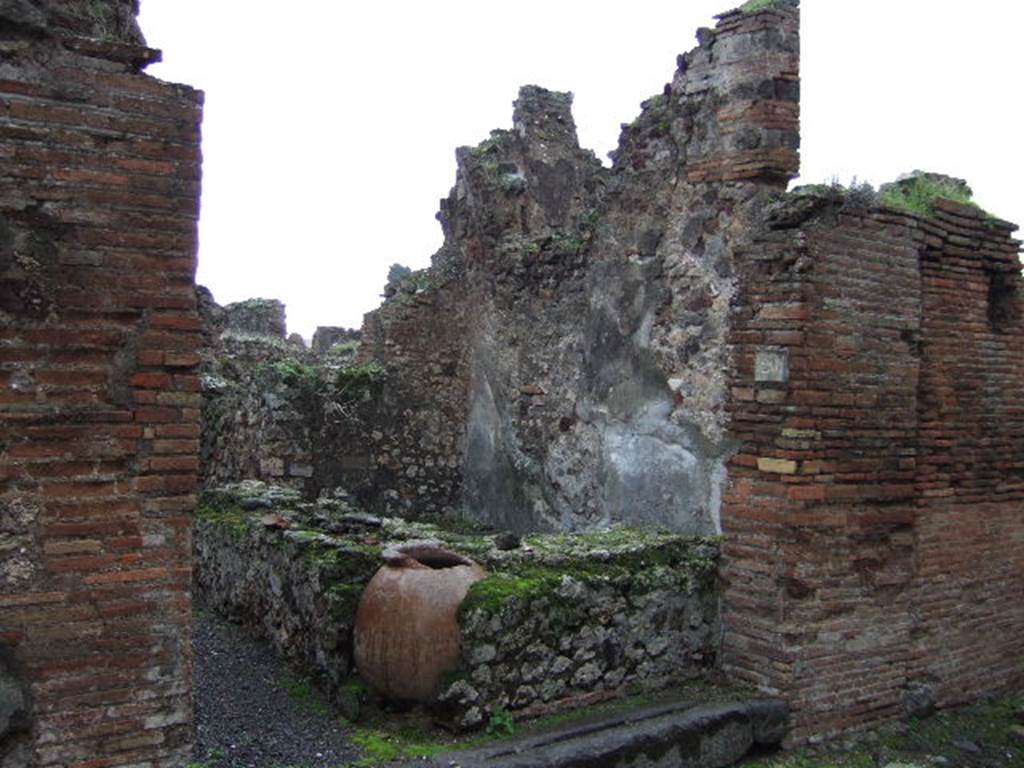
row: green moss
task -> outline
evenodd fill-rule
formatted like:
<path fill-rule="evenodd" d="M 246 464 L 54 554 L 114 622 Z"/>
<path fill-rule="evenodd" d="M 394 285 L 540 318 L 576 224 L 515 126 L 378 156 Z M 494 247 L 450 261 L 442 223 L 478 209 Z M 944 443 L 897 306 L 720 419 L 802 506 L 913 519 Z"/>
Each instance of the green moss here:
<path fill-rule="evenodd" d="M 706 683 L 696 683 L 657 694 L 643 693 L 532 719 L 514 721 L 510 713 L 500 710 L 489 721 L 493 725 L 488 732 L 479 732 L 472 735 L 454 734 L 438 727 L 426 712 L 414 710 L 406 713 L 366 711 L 367 724 L 354 729 L 350 735 L 351 741 L 366 753 L 362 759 L 349 764 L 348 768 L 370 768 L 398 760 L 411 760 L 453 750 L 474 748 L 500 742 L 508 737 L 510 729 L 520 736 L 539 734 L 561 725 L 628 711 L 683 697 L 698 702 L 714 702 L 735 699 L 738 694 L 737 689 L 717 686 Z"/>
<path fill-rule="evenodd" d="M 511 714 L 502 708 L 497 708 L 491 712 L 486 731 L 487 735 L 502 736 L 513 736 L 516 730 L 515 722 Z"/>
<path fill-rule="evenodd" d="M 575 255 L 583 248 L 583 244 L 582 240 L 574 236 L 561 233 L 556 233 L 551 240 L 551 249 L 556 255 L 565 256 Z"/>
<path fill-rule="evenodd" d="M 368 695 L 369 689 L 365 682 L 357 678 L 353 678 L 343 686 L 344 689 L 347 694 L 358 700 L 363 700 Z"/>
<path fill-rule="evenodd" d="M 359 350 L 361 343 L 359 340 L 351 340 L 333 345 L 329 350 L 329 354 L 333 356 L 340 356 L 353 354 Z"/>
<path fill-rule="evenodd" d="M 359 729 L 350 735 L 351 742 L 366 754 L 363 758 L 349 764 L 349 768 L 367 768 L 401 760 L 414 760 L 426 758 L 452 748 L 453 744 L 449 742 L 433 740 L 426 734 L 410 733 L 404 734 L 388 732 L 384 730 Z"/>
<path fill-rule="evenodd" d="M 500 132 L 492 131 L 491 137 L 483 141 L 476 146 L 469 149 L 469 154 L 476 158 L 481 158 L 487 155 L 492 155 L 499 152 L 503 137 Z"/>
<path fill-rule="evenodd" d="M 570 625 L 578 620 L 575 604 L 558 596 L 558 590 L 566 576 L 585 584 L 597 584 L 627 579 L 640 590 L 668 577 L 678 579 L 681 586 L 711 586 L 716 576 L 718 541 L 712 537 L 695 539 L 672 534 L 628 528 L 615 528 L 609 531 L 583 534 L 540 534 L 527 537 L 524 542 L 530 548 L 513 552 L 505 557 L 487 562 L 491 575 L 472 586 L 459 609 L 460 621 L 474 611 L 494 613 L 511 604 L 526 605 L 542 597 L 550 602 L 544 609 L 555 621 Z"/>
<path fill-rule="evenodd" d="M 308 679 L 302 677 L 285 674 L 279 679 L 278 684 L 292 700 L 299 704 L 302 708 L 321 716 L 329 715 L 329 709 L 318 692 L 314 688 Z"/>
<path fill-rule="evenodd" d="M 785 7 L 788 4 L 783 0 L 748 0 L 738 9 L 744 13 L 751 13 L 762 10 L 773 8 Z"/>
<path fill-rule="evenodd" d="M 337 371 L 334 382 L 336 399 L 349 402 L 360 399 L 368 395 L 374 385 L 386 377 L 386 369 L 374 360 L 359 364 L 345 367 Z"/>
<path fill-rule="evenodd" d="M 542 554 L 552 563 L 589 570 L 611 566 L 633 572 L 638 572 L 658 566 L 687 569 L 697 577 L 716 571 L 715 557 L 719 544 L 719 537 L 690 538 L 676 534 L 622 526 L 599 532 L 528 536 L 525 542 Z"/>
<path fill-rule="evenodd" d="M 187 764 L 187 768 L 220 768 L 225 757 L 225 751 L 221 748 L 215 748 L 203 759 L 191 762 Z"/>
<path fill-rule="evenodd" d="M 282 360 L 261 362 L 257 367 L 257 372 L 273 376 L 289 386 L 298 387 L 313 387 L 321 381 L 322 369 L 316 365 L 312 365 L 295 358 L 287 358 Z"/>
<path fill-rule="evenodd" d="M 301 556 L 315 569 L 321 584 L 329 594 L 334 594 L 336 598 L 354 585 L 360 585 L 371 577 L 380 566 L 380 547 L 347 542 L 341 547 L 322 541 L 314 541 L 305 547 Z"/>
<path fill-rule="evenodd" d="M 250 513 L 246 512 L 231 499 L 225 495 L 216 493 L 202 492 L 199 497 L 195 511 L 194 516 L 197 521 L 202 521 L 226 528 L 236 534 L 242 534 L 248 531 L 250 527 Z"/>
<path fill-rule="evenodd" d="M 459 608 L 459 619 L 477 610 L 492 613 L 499 611 L 512 600 L 524 605 L 539 597 L 553 595 L 561 582 L 563 574 L 557 571 L 532 568 L 520 573 L 494 573 L 472 585 Z"/>
<path fill-rule="evenodd" d="M 428 267 L 420 270 L 413 271 L 402 280 L 402 285 L 406 285 L 416 290 L 423 290 L 428 289 L 431 285 L 431 273 Z"/>
<path fill-rule="evenodd" d="M 353 625 L 360 599 L 365 588 L 364 584 L 345 583 L 332 585 L 325 593 L 325 598 L 328 602 L 330 613 L 332 618 L 346 625 Z"/>
<path fill-rule="evenodd" d="M 934 203 L 941 198 L 980 209 L 973 200 L 970 188 L 959 180 L 934 174 L 918 174 L 908 179 L 885 185 L 880 190 L 880 203 L 886 206 L 910 212 L 925 217 L 934 215 Z"/>
<path fill-rule="evenodd" d="M 941 758 L 944 765 L 986 765 L 1024 768 L 1024 745 L 1010 729 L 1015 723 L 1015 711 L 1024 704 L 1024 695 L 1016 694 L 993 701 L 955 710 L 948 710 L 926 719 L 912 720 L 904 727 L 884 726 L 868 738 L 850 745 L 799 749 L 773 757 L 754 760 L 742 763 L 745 768 L 872 768 L 881 764 L 922 765 L 937 764 L 935 758 Z M 966 741 L 974 742 L 982 751 L 968 758 L 957 744 Z"/>

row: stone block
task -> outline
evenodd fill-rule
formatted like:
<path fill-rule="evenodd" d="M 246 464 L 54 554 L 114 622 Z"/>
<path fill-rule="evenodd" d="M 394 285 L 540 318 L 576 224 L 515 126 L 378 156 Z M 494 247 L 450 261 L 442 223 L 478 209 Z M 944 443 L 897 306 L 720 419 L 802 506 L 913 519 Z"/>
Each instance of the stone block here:
<path fill-rule="evenodd" d="M 795 474 L 797 470 L 797 462 L 786 459 L 780 459 L 764 457 L 759 457 L 757 461 L 757 466 L 759 471 L 768 473 L 785 474 Z"/>

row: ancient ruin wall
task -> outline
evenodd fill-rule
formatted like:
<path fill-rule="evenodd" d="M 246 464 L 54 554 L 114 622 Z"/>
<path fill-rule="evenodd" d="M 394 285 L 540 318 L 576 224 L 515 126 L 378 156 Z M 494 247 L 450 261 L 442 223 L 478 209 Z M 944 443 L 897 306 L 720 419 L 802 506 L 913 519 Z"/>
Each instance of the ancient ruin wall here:
<path fill-rule="evenodd" d="M 715 30 L 699 31 L 700 47 L 680 58 L 676 76 L 625 131 L 609 170 L 576 144 L 569 96 L 530 86 L 520 92 L 511 129 L 458 153 L 457 184 L 439 214 L 447 237 L 430 270 L 414 274 L 366 321 L 360 360 L 379 363 L 388 373 L 354 420 L 320 433 L 312 486 L 349 485 L 371 506 L 405 515 L 460 509 L 485 523 L 515 529 L 591 529 L 622 521 L 700 533 L 725 532 L 725 667 L 731 675 L 792 699 L 796 741 L 969 699 L 983 692 L 1021 685 L 1022 590 L 1021 268 L 1011 227 L 973 208 L 939 200 L 929 216 L 884 209 L 862 194 L 780 194 L 797 167 L 798 47 L 796 12 L 784 2 L 761 12 L 724 14 Z"/>
<path fill-rule="evenodd" d="M 730 485 L 724 506 L 726 602 L 725 666 L 729 673 L 790 697 L 797 726 L 792 741 L 969 700 L 984 692 L 1020 687 L 1024 609 L 1016 596 L 1024 591 L 1021 450 L 1024 440 L 1019 244 L 1008 237 L 1012 228 L 970 207 L 938 200 L 934 216 L 917 217 L 826 196 L 787 200 L 769 218 L 766 231 L 739 259 L 742 287 L 730 339 L 735 348 L 730 410 L 733 431 L 744 446 L 730 464 Z"/>
<path fill-rule="evenodd" d="M 758 211 L 797 172 L 799 18 L 787 2 L 757 13 L 725 13 L 715 30 L 700 30 L 698 48 L 679 58 L 675 76 L 624 131 L 610 170 L 578 145 L 569 95 L 527 85 L 515 103 L 512 130 L 496 130 L 479 146 L 459 148 L 456 184 L 438 213 L 446 238 L 431 267 L 389 285 L 388 299 L 365 319 L 356 365 L 379 366 L 370 398 L 339 400 L 328 392 L 343 374 L 325 355 L 265 346 L 250 355 L 235 343 L 214 345 L 210 373 L 228 386 L 207 389 L 204 452 L 205 479 L 214 484 L 253 477 L 300 486 L 310 495 L 341 484 L 372 509 L 412 517 L 453 511 L 510 530 L 590 530 L 618 522 L 649 524 L 695 534 L 716 533 L 726 458 L 735 449 L 725 425 L 728 312 L 736 287 L 733 252 L 748 239 Z M 312 398 L 294 383 L 316 383 Z"/>
<path fill-rule="evenodd" d="M 459 149 L 456 185 L 439 214 L 447 239 L 414 298 L 400 296 L 367 317 L 364 354 L 394 367 L 411 382 L 411 413 L 435 408 L 446 416 L 437 427 L 443 438 L 414 471 L 432 477 L 440 466 L 449 472 L 452 445 L 461 453 L 455 479 L 466 515 L 513 530 L 590 529 L 616 522 L 645 523 L 693 533 L 715 533 L 726 458 L 734 447 L 725 430 L 727 317 L 735 286 L 732 253 L 747 238 L 751 220 L 770 192 L 781 190 L 797 169 L 798 75 L 798 18 L 785 2 L 762 12 L 725 14 L 716 29 L 700 31 L 700 47 L 680 58 L 675 76 L 624 132 L 611 170 L 577 145 L 570 96 L 529 85 L 518 94 L 511 131 L 495 131 L 479 147 Z M 408 350 L 441 350 L 446 361 L 421 361 Z M 447 379 L 423 375 L 435 368 Z"/>
<path fill-rule="evenodd" d="M 139 70 L 157 54 L 141 46 L 131 3 L 4 2 L 0 22 L 0 474 L 0 685 L 20 693 L 1 721 L 0 760 L 4 766 L 182 766 L 189 760 L 191 739 L 190 534 L 199 437 L 198 326 L 193 289 L 200 172 L 199 131 L 201 93 L 142 75 Z"/>
<path fill-rule="evenodd" d="M 494 536 L 451 532 L 433 525 L 369 516 L 353 506 L 351 498 L 323 497 L 314 504 L 300 502 L 295 490 L 249 481 L 205 492 L 196 519 L 196 590 L 204 606 L 248 625 L 267 638 L 278 653 L 317 680 L 348 717 L 356 717 L 358 706 L 352 635 L 359 598 L 382 562 L 382 549 L 400 542 L 432 540 L 483 565 L 489 575 L 471 588 L 459 611 L 462 657 L 459 666 L 444 677 L 432 714 L 458 728 L 481 728 L 495 712 L 509 712 L 519 719 L 620 697 L 628 690 L 652 691 L 712 677 L 719 644 L 718 542 L 653 531 L 624 529 L 581 537 L 535 533 L 514 549 L 499 549 Z"/>

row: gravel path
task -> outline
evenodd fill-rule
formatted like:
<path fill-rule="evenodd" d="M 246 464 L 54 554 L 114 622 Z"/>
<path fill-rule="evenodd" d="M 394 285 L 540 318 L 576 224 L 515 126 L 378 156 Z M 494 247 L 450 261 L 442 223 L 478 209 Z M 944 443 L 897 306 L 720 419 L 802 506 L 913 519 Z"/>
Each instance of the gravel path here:
<path fill-rule="evenodd" d="M 195 759 L 207 768 L 335 768 L 359 757 L 348 741 L 337 715 L 328 711 L 304 684 L 289 676 L 288 669 L 263 642 L 241 628 L 221 621 L 208 612 L 197 612 L 194 629 L 194 681 L 197 736 Z"/>

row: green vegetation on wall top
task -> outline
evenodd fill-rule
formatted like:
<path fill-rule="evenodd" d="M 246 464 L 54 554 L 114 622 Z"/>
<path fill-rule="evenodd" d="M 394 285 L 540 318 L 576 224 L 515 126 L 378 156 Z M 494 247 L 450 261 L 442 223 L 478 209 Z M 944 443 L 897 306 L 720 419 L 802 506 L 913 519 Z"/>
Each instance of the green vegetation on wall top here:
<path fill-rule="evenodd" d="M 937 174 L 916 172 L 909 178 L 885 185 L 880 188 L 879 199 L 880 203 L 886 206 L 903 210 L 923 216 L 933 216 L 935 200 L 944 199 L 981 209 L 972 199 L 972 191 L 966 183 L 958 179 Z"/>
<path fill-rule="evenodd" d="M 791 6 L 793 4 L 784 0 L 748 0 L 738 9 L 745 13 L 750 13 L 771 8 L 775 8 Z"/>

